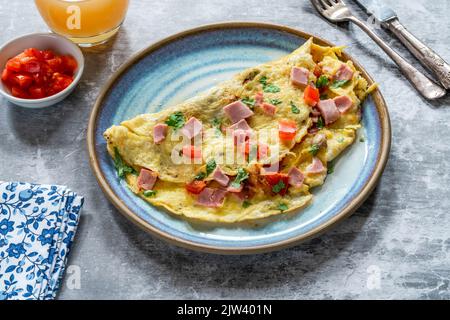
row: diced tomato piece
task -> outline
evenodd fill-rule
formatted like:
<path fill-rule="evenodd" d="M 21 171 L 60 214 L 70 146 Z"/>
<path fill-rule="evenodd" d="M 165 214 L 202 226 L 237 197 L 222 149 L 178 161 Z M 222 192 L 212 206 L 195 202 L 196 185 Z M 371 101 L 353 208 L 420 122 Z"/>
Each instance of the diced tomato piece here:
<path fill-rule="evenodd" d="M 191 145 L 184 145 L 182 149 L 183 156 L 189 157 L 191 159 L 198 159 L 202 157 L 201 149 Z"/>
<path fill-rule="evenodd" d="M 20 72 L 21 70 L 21 64 L 19 60 L 14 58 L 7 61 L 6 68 L 11 71 L 16 72 Z"/>
<path fill-rule="evenodd" d="M 50 50 L 46 50 L 42 51 L 42 53 L 43 59 L 47 60 L 55 58 L 54 57 L 54 53 Z"/>
<path fill-rule="evenodd" d="M 44 59 L 43 58 L 43 55 L 41 51 L 35 48 L 30 48 L 23 51 L 26 56 L 33 57 L 34 57 L 40 60 Z"/>
<path fill-rule="evenodd" d="M 33 99 L 40 99 L 45 97 L 45 92 L 44 88 L 36 86 L 31 86 L 28 91 Z"/>
<path fill-rule="evenodd" d="M 62 61 L 62 65 L 65 72 L 72 75 L 76 70 L 78 66 L 78 64 L 76 60 L 71 56 L 63 56 L 61 57 Z"/>
<path fill-rule="evenodd" d="M 20 88 L 25 89 L 29 87 L 32 83 L 33 82 L 33 78 L 31 76 L 22 74 L 18 74 L 14 76 L 14 82 L 20 86 Z"/>
<path fill-rule="evenodd" d="M 13 75 L 12 71 L 8 70 L 10 69 L 5 68 L 2 72 L 2 74 L 1 78 L 4 82 L 8 82 L 11 78 Z"/>
<path fill-rule="evenodd" d="M 1 78 L 10 88 L 13 95 L 17 97 L 38 99 L 53 95 L 65 89 L 73 83 L 73 75 L 77 67 L 77 61 L 71 56 L 57 56 L 50 50 L 46 50 L 42 51 L 35 48 L 29 48 L 8 61 L 4 69 L 1 74 Z M 198 156 L 198 151 L 194 149 L 193 154 L 194 157 Z"/>
<path fill-rule="evenodd" d="M 72 77 L 63 74 L 57 73 L 56 72 L 53 76 L 53 81 L 54 79 L 53 85 L 57 91 L 61 91 L 68 87 L 73 81 Z"/>
<path fill-rule="evenodd" d="M 33 57 L 23 57 L 25 58 L 21 58 L 20 62 L 22 67 L 22 70 L 26 72 L 33 73 L 38 73 L 41 69 L 41 64 L 37 58 Z"/>
<path fill-rule="evenodd" d="M 320 76 L 322 73 L 322 68 L 318 65 L 316 65 L 313 72 L 316 77 L 320 77 Z"/>
<path fill-rule="evenodd" d="M 292 120 L 287 119 L 283 119 L 279 121 L 279 136 L 281 140 L 289 141 L 294 139 L 296 134 L 297 128 L 296 122 Z"/>
<path fill-rule="evenodd" d="M 206 187 L 206 183 L 204 181 L 200 180 L 195 180 L 191 182 L 186 184 L 186 186 L 185 186 L 187 191 L 194 194 L 198 194 Z"/>
<path fill-rule="evenodd" d="M 61 72 L 63 68 L 62 65 L 62 61 L 61 57 L 57 57 L 50 59 L 46 61 L 50 68 L 56 72 Z"/>
<path fill-rule="evenodd" d="M 305 89 L 303 98 L 308 105 L 312 106 L 316 106 L 320 99 L 320 94 L 318 89 L 310 85 L 308 85 Z"/>
<path fill-rule="evenodd" d="M 272 188 L 272 192 L 277 193 L 275 194 L 285 195 L 288 189 L 289 185 L 289 177 L 287 174 L 279 173 L 273 173 L 275 174 L 270 174 L 264 176 L 266 180 L 271 187 Z M 275 189 L 277 190 L 274 190 L 274 186 L 278 186 Z"/>
<path fill-rule="evenodd" d="M 12 86 L 11 91 L 12 95 L 15 97 L 22 98 L 26 99 L 29 98 L 27 93 L 19 87 L 17 86 Z"/>
<path fill-rule="evenodd" d="M 41 73 L 37 73 L 32 75 L 34 82 L 35 83 L 38 85 L 43 85 L 45 82 L 45 80 L 42 74 Z"/>

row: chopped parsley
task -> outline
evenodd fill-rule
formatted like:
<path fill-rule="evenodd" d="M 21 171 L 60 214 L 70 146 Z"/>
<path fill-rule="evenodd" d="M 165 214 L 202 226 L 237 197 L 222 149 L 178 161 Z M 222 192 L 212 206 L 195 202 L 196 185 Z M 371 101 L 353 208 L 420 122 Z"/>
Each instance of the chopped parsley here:
<path fill-rule="evenodd" d="M 300 112 L 299 108 L 291 101 L 290 103 L 291 107 L 291 109 L 292 113 L 297 114 L 301 113 Z"/>
<path fill-rule="evenodd" d="M 222 135 L 222 133 L 220 129 L 221 127 L 221 120 L 217 119 L 219 118 L 214 118 L 212 121 L 213 128 L 214 126 L 216 130 L 216 136 L 218 136 Z"/>
<path fill-rule="evenodd" d="M 208 161 L 206 165 L 206 176 L 207 176 L 212 173 L 215 169 L 217 165 L 215 160 L 213 159 L 212 159 Z"/>
<path fill-rule="evenodd" d="M 246 97 L 240 100 L 245 104 L 251 109 L 253 109 L 255 105 L 255 99 L 249 98 L 250 97 Z"/>
<path fill-rule="evenodd" d="M 196 180 L 202 180 L 213 172 L 216 167 L 216 163 L 214 159 L 212 159 L 208 161 L 206 165 L 206 172 L 201 171 L 193 178 Z"/>
<path fill-rule="evenodd" d="M 327 86 L 329 82 L 328 77 L 324 75 L 322 75 L 317 79 L 316 83 L 316 87 L 319 88 L 321 88 Z"/>
<path fill-rule="evenodd" d="M 154 196 L 156 195 L 156 191 L 152 190 L 147 190 L 143 192 L 143 194 L 145 197 L 149 197 Z"/>
<path fill-rule="evenodd" d="M 117 147 L 115 147 L 114 150 L 114 155 L 115 153 L 114 160 L 114 165 L 120 179 L 125 178 L 126 174 L 136 174 L 136 173 L 135 169 L 125 163 L 122 158 L 119 152 Z"/>
<path fill-rule="evenodd" d="M 193 178 L 196 180 L 202 180 L 206 177 L 206 173 L 204 172 L 200 172 Z"/>
<path fill-rule="evenodd" d="M 259 82 L 264 86 L 268 85 L 267 84 L 267 78 L 268 77 L 264 76 L 260 78 Z"/>
<path fill-rule="evenodd" d="M 249 175 L 247 171 L 245 169 L 241 168 L 240 167 L 234 181 L 232 182 L 230 186 L 234 188 L 238 189 L 243 181 L 247 179 L 248 179 Z"/>
<path fill-rule="evenodd" d="M 335 89 L 339 88 L 345 85 L 350 81 L 348 80 L 334 80 L 332 84 L 331 83 L 330 88 Z"/>
<path fill-rule="evenodd" d="M 247 201 L 249 200 L 244 200 L 242 204 L 243 209 L 244 208 L 247 208 L 252 205 L 251 202 Z"/>
<path fill-rule="evenodd" d="M 174 129 L 179 129 L 183 127 L 185 123 L 185 118 L 183 114 L 183 113 L 178 111 L 170 115 L 168 119 L 164 122 L 169 126 L 176 128 Z"/>
<path fill-rule="evenodd" d="M 266 85 L 268 86 L 263 87 L 263 91 L 267 93 L 276 93 L 280 92 L 280 88 L 278 86 L 271 84 Z"/>
<path fill-rule="evenodd" d="M 263 86 L 263 91 L 267 93 L 275 93 L 280 92 L 280 88 L 278 86 L 271 84 L 267 82 L 267 78 L 266 76 L 262 76 L 259 81 Z"/>
<path fill-rule="evenodd" d="M 309 153 L 313 155 L 314 156 L 316 156 L 320 149 L 320 145 L 316 144 L 312 144 L 309 150 Z"/>
<path fill-rule="evenodd" d="M 269 99 L 269 102 L 272 104 L 276 106 L 277 105 L 281 104 L 282 102 L 281 100 L 277 99 Z"/>
<path fill-rule="evenodd" d="M 285 211 L 288 210 L 288 206 L 284 203 L 279 203 L 277 209 L 281 211 Z"/>
<path fill-rule="evenodd" d="M 282 180 L 279 181 L 279 182 L 272 187 L 272 191 L 275 193 L 278 193 L 283 190 L 286 186 Z"/>
<path fill-rule="evenodd" d="M 330 163 L 328 165 L 327 174 L 332 174 L 334 171 L 334 164 Z"/>
<path fill-rule="evenodd" d="M 322 117 L 319 117 L 316 124 L 317 128 L 320 129 L 324 128 L 324 121 Z"/>
<path fill-rule="evenodd" d="M 221 125 L 221 120 L 217 119 L 219 118 L 214 118 L 212 121 L 212 125 L 215 127 L 220 127 Z"/>

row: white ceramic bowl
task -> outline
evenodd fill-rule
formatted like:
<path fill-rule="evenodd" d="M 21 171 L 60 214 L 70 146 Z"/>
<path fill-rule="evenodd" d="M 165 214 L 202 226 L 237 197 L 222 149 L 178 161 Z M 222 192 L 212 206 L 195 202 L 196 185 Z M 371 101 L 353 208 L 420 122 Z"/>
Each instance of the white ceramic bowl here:
<path fill-rule="evenodd" d="M 40 50 L 51 50 L 60 55 L 72 55 L 78 63 L 78 67 L 75 73 L 73 82 L 66 88 L 62 91 L 54 95 L 40 99 L 25 99 L 14 97 L 4 83 L 0 79 L 0 93 L 9 101 L 20 106 L 30 108 L 44 108 L 56 104 L 64 99 L 74 90 L 82 75 L 84 68 L 84 57 L 79 47 L 69 40 L 61 36 L 51 33 L 35 33 L 22 36 L 9 41 L 0 48 L 0 72 L 4 69 L 8 60 L 22 52 L 28 48 L 36 48 Z"/>

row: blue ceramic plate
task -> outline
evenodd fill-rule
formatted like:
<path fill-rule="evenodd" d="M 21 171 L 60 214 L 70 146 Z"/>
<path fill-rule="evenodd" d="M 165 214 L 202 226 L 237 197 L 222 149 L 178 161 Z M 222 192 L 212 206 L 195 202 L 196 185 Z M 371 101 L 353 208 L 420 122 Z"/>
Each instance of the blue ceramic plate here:
<path fill-rule="evenodd" d="M 225 23 L 200 27 L 172 36 L 153 45 L 139 53 L 121 67 L 102 91 L 92 112 L 88 132 L 88 145 L 92 167 L 101 187 L 116 207 L 126 216 L 149 232 L 173 243 L 186 247 L 203 251 L 236 254 L 260 252 L 277 249 L 297 243 L 320 233 L 339 220 L 353 212 L 365 199 L 374 187 L 384 168 L 390 148 L 390 122 L 385 103 L 380 93 L 376 92 L 363 103 L 363 128 L 358 133 L 360 137 L 334 164 L 334 173 L 328 176 L 326 182 L 322 187 L 313 189 L 314 199 L 313 203 L 297 214 L 288 219 L 281 219 L 256 228 L 242 227 L 226 227 L 200 228 L 161 209 L 151 206 L 129 191 L 124 182 L 119 181 L 102 135 L 106 128 L 142 113 L 154 112 L 183 101 L 234 75 L 243 69 L 276 59 L 291 52 L 303 44 L 311 35 L 287 27 L 260 23 Z M 352 59 L 366 78 L 372 80 L 357 62 Z M 315 37 L 315 43 L 331 45 L 325 41 Z"/>

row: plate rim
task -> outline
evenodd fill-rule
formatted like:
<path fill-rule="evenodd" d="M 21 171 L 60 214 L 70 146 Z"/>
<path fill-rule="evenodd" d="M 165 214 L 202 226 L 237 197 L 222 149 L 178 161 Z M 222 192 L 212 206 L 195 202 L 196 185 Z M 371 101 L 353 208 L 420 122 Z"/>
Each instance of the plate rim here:
<path fill-rule="evenodd" d="M 202 25 L 179 32 L 160 39 L 134 54 L 123 63 L 110 77 L 100 90 L 89 117 L 86 140 L 90 166 L 102 191 L 119 212 L 140 228 L 158 238 L 178 246 L 197 251 L 220 254 L 229 254 L 233 255 L 262 253 L 282 249 L 293 246 L 322 234 L 338 224 L 357 210 L 372 192 L 381 176 L 387 163 L 391 145 L 391 127 L 387 104 L 379 89 L 371 94 L 380 119 L 381 129 L 381 145 L 373 172 L 369 179 L 364 183 L 360 192 L 341 211 L 328 221 L 303 234 L 280 241 L 268 244 L 243 247 L 229 247 L 203 244 L 180 238 L 165 232 L 151 225 L 136 215 L 114 192 L 108 183 L 100 168 L 95 148 L 96 143 L 95 134 L 98 116 L 101 110 L 104 99 L 112 87 L 123 73 L 147 55 L 161 47 L 178 39 L 200 33 L 217 29 L 260 28 L 273 29 L 286 32 L 306 39 L 313 37 L 316 43 L 331 46 L 335 46 L 331 42 L 309 33 L 285 25 L 252 21 L 231 21 Z M 370 85 L 375 82 L 361 64 L 350 55 L 343 51 L 343 59 L 352 61 L 356 67 L 368 81 Z"/>

